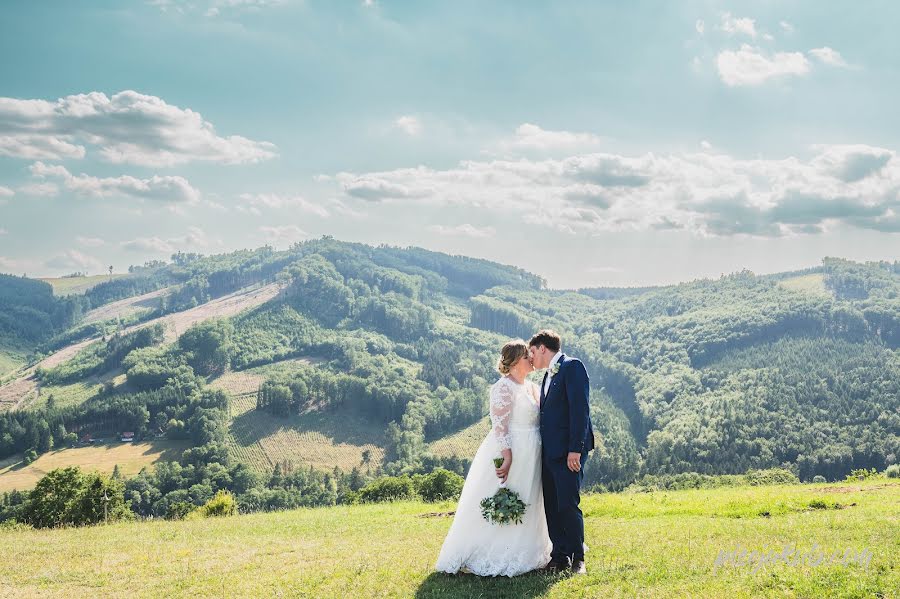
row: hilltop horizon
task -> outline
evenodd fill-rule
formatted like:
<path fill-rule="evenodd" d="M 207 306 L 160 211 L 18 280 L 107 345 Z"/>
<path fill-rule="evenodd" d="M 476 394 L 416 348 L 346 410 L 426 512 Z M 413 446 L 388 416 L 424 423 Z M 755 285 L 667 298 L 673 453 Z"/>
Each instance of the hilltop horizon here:
<path fill-rule="evenodd" d="M 886 257 L 875 260 L 860 261 L 844 256 L 837 256 L 828 254 L 821 256 L 817 263 L 786 270 L 769 270 L 762 272 L 743 266 L 736 266 L 728 271 L 715 274 L 699 275 L 689 279 L 641 283 L 600 285 L 554 286 L 549 283 L 547 274 L 530 269 L 527 265 L 506 263 L 483 256 L 473 255 L 467 253 L 442 251 L 418 245 L 377 244 L 340 239 L 330 235 L 323 235 L 321 239 L 333 239 L 341 243 L 358 244 L 373 248 L 384 246 L 400 249 L 421 249 L 451 256 L 457 256 L 481 260 L 504 266 L 519 268 L 539 277 L 547 283 L 544 288 L 553 291 L 576 291 L 580 289 L 648 289 L 666 287 L 696 282 L 702 280 L 712 280 L 748 270 L 757 276 L 772 276 L 814 272 L 821 268 L 824 261 L 830 259 L 842 260 L 860 264 L 897 261 L 897 258 Z M 96 278 L 99 284 L 101 277 L 108 276 L 108 272 L 76 271 L 60 275 L 6 272 L 0 271 L 0 273 L 16 276 L 23 274 L 28 278 L 40 280 L 50 280 L 66 278 L 79 273 L 86 278 Z M 237 248 L 215 253 L 196 252 L 202 256 L 223 256 L 242 251 L 254 251 L 272 245 L 264 244 L 259 246 Z M 142 263 L 128 264 L 128 273 L 133 268 L 152 263 L 149 257 Z M 123 276 L 127 274 L 114 269 L 113 276 Z M 272 248 L 277 252 L 289 251 L 289 248 L 280 249 Z M 309 239 L 297 243 L 314 241 Z"/>

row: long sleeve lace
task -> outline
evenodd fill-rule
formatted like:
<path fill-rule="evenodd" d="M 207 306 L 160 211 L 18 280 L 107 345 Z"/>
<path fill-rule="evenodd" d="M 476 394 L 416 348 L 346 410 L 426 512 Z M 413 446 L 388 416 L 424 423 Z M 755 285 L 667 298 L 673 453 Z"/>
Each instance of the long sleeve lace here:
<path fill-rule="evenodd" d="M 513 398 L 513 392 L 509 385 L 502 381 L 492 387 L 490 398 L 490 417 L 492 425 L 492 429 L 496 439 L 501 449 L 506 449 L 511 448 L 511 440 L 509 430 L 509 425 L 512 412 Z"/>

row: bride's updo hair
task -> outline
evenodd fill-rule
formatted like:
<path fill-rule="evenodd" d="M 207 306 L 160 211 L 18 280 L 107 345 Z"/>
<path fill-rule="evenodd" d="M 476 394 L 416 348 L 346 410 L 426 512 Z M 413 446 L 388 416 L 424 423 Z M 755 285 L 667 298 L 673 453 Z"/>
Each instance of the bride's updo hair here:
<path fill-rule="evenodd" d="M 516 339 L 507 342 L 502 348 L 500 354 L 500 358 L 498 362 L 497 369 L 500 374 L 505 375 L 509 374 L 511 367 L 520 359 L 527 355 L 528 351 L 528 347 L 524 340 L 520 339 Z"/>

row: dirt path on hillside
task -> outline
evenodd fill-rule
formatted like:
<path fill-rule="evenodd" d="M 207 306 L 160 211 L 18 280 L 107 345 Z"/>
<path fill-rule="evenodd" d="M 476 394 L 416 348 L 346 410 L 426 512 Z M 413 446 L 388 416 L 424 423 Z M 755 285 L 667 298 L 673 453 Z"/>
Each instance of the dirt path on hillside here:
<path fill-rule="evenodd" d="M 277 296 L 281 289 L 281 283 L 273 283 L 263 286 L 253 286 L 244 288 L 201 305 L 184 311 L 170 314 L 124 329 L 125 334 L 161 322 L 165 328 L 165 343 L 170 343 L 176 340 L 178 336 L 194 324 L 213 318 L 232 316 L 240 312 L 260 305 Z M 0 412 L 19 408 L 40 395 L 39 383 L 34 375 L 37 367 L 48 369 L 59 365 L 70 359 L 82 349 L 98 339 L 90 339 L 77 342 L 65 347 L 45 358 L 35 366 L 21 370 L 14 379 L 0 387 Z"/>
<path fill-rule="evenodd" d="M 171 289 L 169 286 L 161 289 L 141 295 L 123 299 L 101 306 L 90 311 L 86 315 L 80 324 L 87 324 L 115 318 L 127 316 L 143 309 L 156 309 L 159 305 L 158 297 L 159 298 L 169 293 Z"/>

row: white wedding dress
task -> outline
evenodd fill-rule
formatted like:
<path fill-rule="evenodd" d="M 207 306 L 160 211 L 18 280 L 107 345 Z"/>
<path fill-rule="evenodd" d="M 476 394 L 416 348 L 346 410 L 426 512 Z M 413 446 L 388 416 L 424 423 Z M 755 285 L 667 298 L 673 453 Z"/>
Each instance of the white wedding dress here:
<path fill-rule="evenodd" d="M 539 427 L 538 387 L 529 381 L 519 384 L 507 377 L 503 377 L 490 388 L 490 413 L 492 428 L 478 449 L 468 472 L 454 518 L 435 566 L 437 571 L 452 573 L 462 571 L 484 576 L 516 576 L 544 566 L 549 562 L 552 547 L 545 518 L 541 478 L 541 441 Z M 517 493 L 527 506 L 522 524 L 492 524 L 482 517 L 480 503 L 483 498 L 494 495 L 500 487 L 492 459 L 500 456 L 503 448 L 511 448 L 512 462 L 506 486 Z"/>

